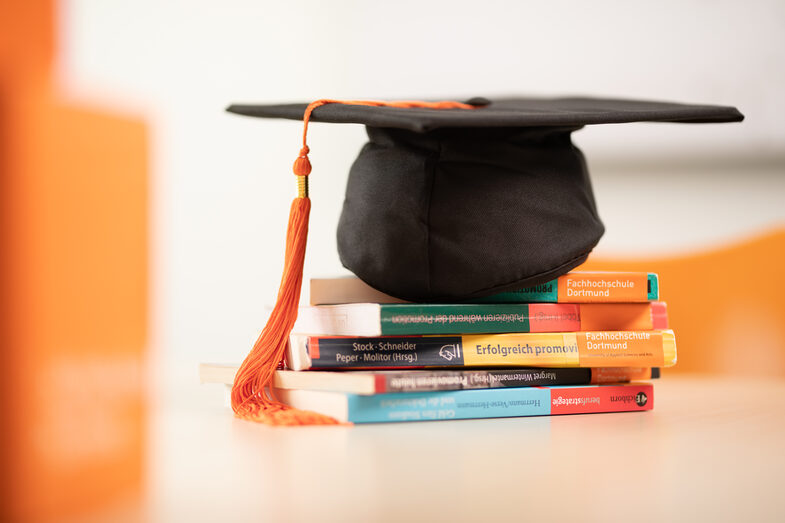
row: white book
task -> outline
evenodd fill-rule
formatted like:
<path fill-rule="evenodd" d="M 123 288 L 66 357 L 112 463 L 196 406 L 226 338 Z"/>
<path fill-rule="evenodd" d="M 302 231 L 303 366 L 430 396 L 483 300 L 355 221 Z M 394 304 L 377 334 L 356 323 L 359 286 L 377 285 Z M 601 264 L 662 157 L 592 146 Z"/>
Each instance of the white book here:
<path fill-rule="evenodd" d="M 355 276 L 347 276 L 336 278 L 311 278 L 310 283 L 310 302 L 313 305 L 360 303 L 410 303 L 386 294 L 373 288 Z"/>
<path fill-rule="evenodd" d="M 373 337 L 382 335 L 381 312 L 381 306 L 377 303 L 355 303 L 353 304 L 314 306 L 299 307 L 298 316 L 292 332 L 296 334 L 361 336 Z"/>

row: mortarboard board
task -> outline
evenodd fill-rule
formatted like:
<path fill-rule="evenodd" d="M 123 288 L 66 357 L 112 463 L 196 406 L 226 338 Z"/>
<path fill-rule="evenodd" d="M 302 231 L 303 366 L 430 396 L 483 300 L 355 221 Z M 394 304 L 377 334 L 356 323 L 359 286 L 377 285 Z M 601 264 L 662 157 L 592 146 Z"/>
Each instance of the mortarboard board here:
<path fill-rule="evenodd" d="M 638 122 L 712 123 L 742 121 L 743 115 L 733 107 L 597 98 L 515 98 L 490 101 L 479 97 L 465 102 L 380 102 L 321 100 L 311 104 L 231 105 L 227 111 L 247 116 L 304 120 L 303 146 L 294 168 L 300 184 L 300 197 L 294 201 L 290 222 L 284 278 L 273 315 L 239 373 L 232 398 L 237 415 L 260 418 L 258 405 L 252 399 L 262 397 L 262 411 L 267 407 L 264 387 L 269 385 L 274 368 L 281 361 L 287 338 L 296 317 L 307 227 L 307 176 L 310 172 L 306 139 L 308 121 L 366 124 L 369 139 L 351 168 L 337 236 L 340 261 L 365 282 L 383 292 L 409 301 L 458 301 L 538 284 L 556 277 L 583 263 L 605 230 L 598 215 L 585 160 L 571 140 L 571 133 L 587 125 Z M 261 348 L 276 345 L 275 351 Z"/>

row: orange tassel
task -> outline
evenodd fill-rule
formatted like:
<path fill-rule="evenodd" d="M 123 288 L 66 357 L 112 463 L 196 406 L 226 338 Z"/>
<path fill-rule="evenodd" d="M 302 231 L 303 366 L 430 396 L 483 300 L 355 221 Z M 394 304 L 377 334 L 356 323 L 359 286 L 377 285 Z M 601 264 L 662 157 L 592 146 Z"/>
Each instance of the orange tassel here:
<path fill-rule="evenodd" d="M 236 374 L 231 396 L 233 409 L 238 417 L 276 425 L 333 424 L 338 423 L 335 419 L 315 413 L 291 408 L 276 400 L 271 387 L 275 370 L 284 358 L 289 335 L 296 320 L 301 288 L 311 202 L 307 197 L 297 197 L 292 203 L 287 233 L 284 271 L 275 307 L 264 329 Z"/>
<path fill-rule="evenodd" d="M 334 418 L 313 412 L 296 409 L 279 402 L 275 397 L 272 386 L 275 372 L 283 361 L 291 332 L 297 317 L 301 289 L 311 203 L 308 197 L 308 176 L 312 170 L 308 156 L 309 150 L 306 141 L 308 125 L 312 111 L 319 106 L 330 103 L 360 105 L 400 107 L 418 107 L 434 109 L 473 109 L 474 106 L 457 102 L 430 102 L 408 101 L 393 102 L 318 100 L 309 105 L 304 114 L 303 145 L 293 167 L 298 183 L 298 196 L 292 203 L 287 231 L 284 270 L 275 306 L 262 332 L 236 374 L 231 394 L 231 405 L 237 417 L 274 425 L 302 425 L 339 424 Z"/>

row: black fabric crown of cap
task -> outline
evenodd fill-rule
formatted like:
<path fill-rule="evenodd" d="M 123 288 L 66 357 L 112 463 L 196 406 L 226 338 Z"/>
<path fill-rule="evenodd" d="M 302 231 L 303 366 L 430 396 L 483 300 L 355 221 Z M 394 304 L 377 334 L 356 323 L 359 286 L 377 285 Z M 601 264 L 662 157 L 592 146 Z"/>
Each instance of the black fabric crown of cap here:
<path fill-rule="evenodd" d="M 742 121 L 743 115 L 733 107 L 594 98 L 521 98 L 490 101 L 481 98 L 468 101 L 478 107 L 472 110 L 383 107 L 335 104 L 325 105 L 313 111 L 311 121 L 366 124 L 369 138 L 351 169 L 338 230 L 338 250 L 343 265 L 374 288 L 402 299 L 413 301 L 459 301 L 539 284 L 565 273 L 583 263 L 604 232 L 596 207 L 586 164 L 581 152 L 572 144 L 571 133 L 585 125 L 645 121 L 701 123 Z M 307 104 L 278 105 L 231 105 L 227 111 L 248 116 L 302 120 Z"/>

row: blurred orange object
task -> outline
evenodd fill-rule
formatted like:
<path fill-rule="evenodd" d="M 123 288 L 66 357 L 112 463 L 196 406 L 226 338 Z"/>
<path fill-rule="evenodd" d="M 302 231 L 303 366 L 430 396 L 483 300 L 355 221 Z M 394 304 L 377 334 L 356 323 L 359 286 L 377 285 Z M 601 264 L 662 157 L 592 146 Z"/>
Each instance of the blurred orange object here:
<path fill-rule="evenodd" d="M 144 123 L 62 103 L 49 84 L 53 22 L 51 2 L 3 2 L 0 13 L 0 241 L 2 247 L 0 331 L 3 339 L 0 390 L 2 409 L 2 504 L 0 518 L 4 521 L 45 521 L 80 515 L 137 494 L 141 488 L 145 428 L 143 364 L 147 339 L 148 263 L 148 236 L 147 135 Z"/>
<path fill-rule="evenodd" d="M 3 90 L 2 97 L 6 99 L 12 93 L 8 86 L 18 88 L 30 87 L 35 83 L 46 85 L 50 76 L 54 57 L 55 35 L 54 31 L 55 21 L 55 7 L 50 0 L 27 0 L 23 1 L 7 0 L 0 0 L 0 86 Z"/>
<path fill-rule="evenodd" d="M 759 237 L 727 247 L 679 257 L 639 260 L 605 259 L 593 256 L 580 268 L 588 270 L 620 270 L 657 272 L 659 276 L 660 299 L 667 302 L 670 324 L 676 335 L 678 351 L 678 364 L 666 373 L 693 373 L 724 374 L 747 377 L 785 377 L 785 242 L 785 229 L 777 229 Z"/>

